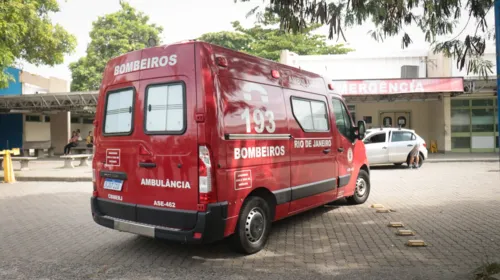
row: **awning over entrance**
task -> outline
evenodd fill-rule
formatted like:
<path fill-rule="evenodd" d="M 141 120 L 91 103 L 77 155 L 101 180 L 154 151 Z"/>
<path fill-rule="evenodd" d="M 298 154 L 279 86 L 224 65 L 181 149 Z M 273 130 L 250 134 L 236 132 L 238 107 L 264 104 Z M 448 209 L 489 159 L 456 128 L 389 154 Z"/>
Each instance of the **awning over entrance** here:
<path fill-rule="evenodd" d="M 5 113 L 22 111 L 37 112 L 66 111 L 70 111 L 74 113 L 91 113 L 95 112 L 95 108 L 97 103 L 98 91 L 92 91 L 90 92 L 79 92 L 57 93 L 35 94 L 26 95 L 4 96 L 0 96 L 0 111 Z"/>
<path fill-rule="evenodd" d="M 408 79 L 384 79 L 362 80 L 332 80 L 332 84 L 335 91 L 343 96 L 346 100 L 353 101 L 379 101 L 412 100 L 419 99 L 423 100 L 430 99 L 436 99 L 437 95 L 431 95 L 434 93 L 460 93 L 464 91 L 464 81 L 462 77 L 453 77 L 449 78 L 430 78 Z"/>

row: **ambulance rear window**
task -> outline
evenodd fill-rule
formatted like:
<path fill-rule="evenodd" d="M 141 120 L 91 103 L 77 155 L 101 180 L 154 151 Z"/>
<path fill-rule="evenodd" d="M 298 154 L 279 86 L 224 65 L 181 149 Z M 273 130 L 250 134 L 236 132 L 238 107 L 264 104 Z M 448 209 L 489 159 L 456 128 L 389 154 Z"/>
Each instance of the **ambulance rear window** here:
<path fill-rule="evenodd" d="M 123 135 L 129 134 L 132 130 L 132 123 L 133 101 L 134 92 L 132 88 L 128 88 L 115 91 L 109 92 L 107 96 L 106 106 L 104 118 L 104 134 L 119 135 Z"/>
<path fill-rule="evenodd" d="M 148 134 L 183 134 L 186 126 L 185 91 L 184 83 L 178 82 L 173 83 L 148 86 L 146 91 L 145 122 L 145 132 Z"/>

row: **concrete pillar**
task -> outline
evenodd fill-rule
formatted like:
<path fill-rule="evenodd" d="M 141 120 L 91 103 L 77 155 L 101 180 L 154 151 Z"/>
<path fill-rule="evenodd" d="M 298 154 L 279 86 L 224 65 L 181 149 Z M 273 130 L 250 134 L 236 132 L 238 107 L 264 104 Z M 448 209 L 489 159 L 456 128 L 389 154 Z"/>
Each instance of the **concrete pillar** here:
<path fill-rule="evenodd" d="M 451 144 L 451 98 L 449 94 L 445 94 L 443 97 L 444 128 L 444 151 L 447 152 L 451 152 L 452 145 Z"/>
<path fill-rule="evenodd" d="M 63 154 L 64 150 L 64 146 L 68 143 L 68 141 L 71 136 L 71 126 L 70 128 L 71 112 L 61 112 L 51 116 L 50 127 L 51 133 L 51 145 L 54 150 L 54 154 Z"/>

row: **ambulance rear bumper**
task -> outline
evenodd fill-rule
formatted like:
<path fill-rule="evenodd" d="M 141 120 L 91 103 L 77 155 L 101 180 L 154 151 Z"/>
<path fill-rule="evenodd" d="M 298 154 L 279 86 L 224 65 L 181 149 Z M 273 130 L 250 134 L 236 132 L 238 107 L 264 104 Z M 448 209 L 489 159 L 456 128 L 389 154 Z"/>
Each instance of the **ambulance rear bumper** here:
<path fill-rule="evenodd" d="M 196 215 L 196 222 L 193 228 L 186 230 L 168 227 L 162 225 L 147 223 L 143 222 L 136 213 L 137 209 L 142 207 L 139 205 L 126 204 L 102 199 L 95 197 L 91 197 L 91 208 L 93 219 L 99 225 L 120 231 L 127 232 L 159 239 L 163 239 L 186 243 L 200 244 L 201 243 L 210 243 L 224 238 L 224 233 L 227 214 L 227 202 L 211 204 L 207 205 L 207 212 L 190 212 L 185 215 Z M 148 207 L 148 214 L 157 216 L 159 220 L 167 220 L 178 217 L 180 211 L 167 209 L 154 209 Z M 133 213 L 129 219 L 124 219 L 115 214 L 117 212 L 109 211 L 113 206 L 125 212 Z M 104 202 L 105 204 L 105 214 L 101 209 Z"/>

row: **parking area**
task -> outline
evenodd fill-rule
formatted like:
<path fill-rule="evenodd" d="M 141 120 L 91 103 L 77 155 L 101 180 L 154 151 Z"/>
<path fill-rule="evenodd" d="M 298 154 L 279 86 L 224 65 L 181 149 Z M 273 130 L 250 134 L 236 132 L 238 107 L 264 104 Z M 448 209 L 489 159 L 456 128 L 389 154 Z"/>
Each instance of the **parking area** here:
<path fill-rule="evenodd" d="M 89 207 L 91 183 L 20 182 L 12 185 L 0 184 L 0 279 L 235 279 L 282 279 L 326 278 L 356 279 L 468 279 L 471 270 L 485 262 L 500 261 L 500 167 L 498 162 L 477 162 L 473 163 L 426 163 L 419 171 L 398 167 L 372 167 L 372 191 L 368 203 L 358 206 L 348 206 L 339 201 L 330 206 L 318 208 L 273 224 L 272 234 L 266 249 L 252 256 L 242 256 L 231 252 L 226 241 L 204 246 L 191 246 L 155 240 L 110 230 L 97 225 L 92 220 Z M 403 237 L 395 235 L 396 229 L 386 226 L 391 221 L 403 222 L 406 228 L 417 232 L 414 237 Z M 423 239 L 429 246 L 418 248 L 406 247 L 405 242 L 409 239 Z M 377 202 L 396 211 L 389 213 L 378 213 L 368 206 Z"/>

